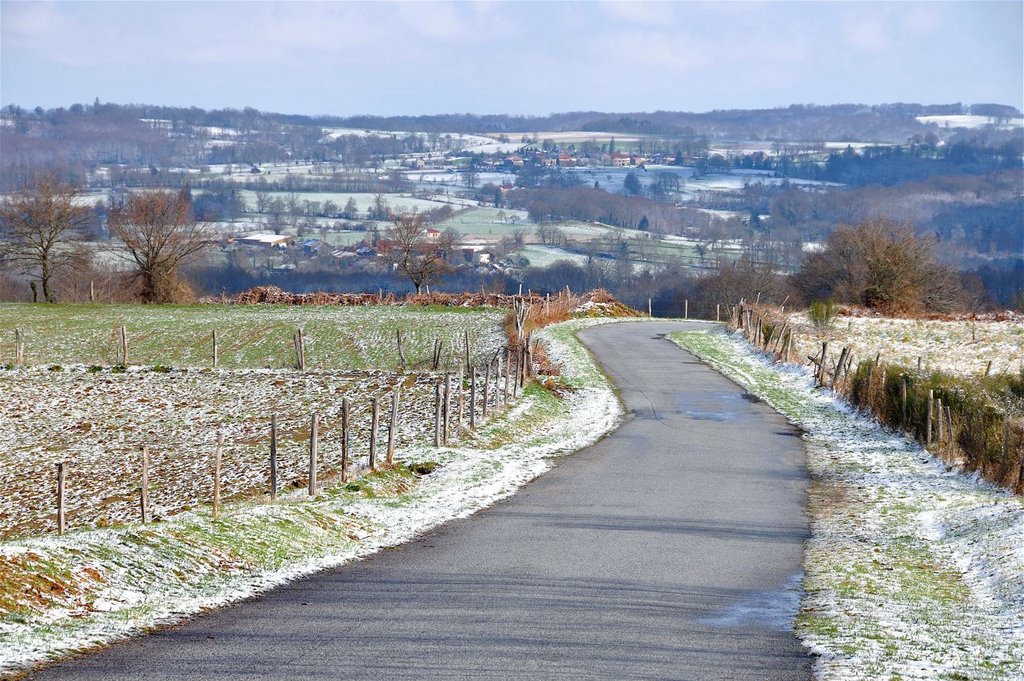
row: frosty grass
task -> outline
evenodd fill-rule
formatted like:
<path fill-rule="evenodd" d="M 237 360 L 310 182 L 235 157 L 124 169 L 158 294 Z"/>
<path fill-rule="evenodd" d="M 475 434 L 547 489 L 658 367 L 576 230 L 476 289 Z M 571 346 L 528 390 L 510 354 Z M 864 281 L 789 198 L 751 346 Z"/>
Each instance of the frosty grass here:
<path fill-rule="evenodd" d="M 814 389 L 811 377 L 802 367 L 772 365 L 771 358 L 751 348 L 741 337 L 714 330 L 676 333 L 673 340 L 772 405 L 803 431 L 811 482 L 808 501 L 812 534 L 805 551 L 804 597 L 795 630 L 806 646 L 819 657 L 814 670 L 820 679 L 1024 679 L 1024 504 L 1021 499 L 981 480 L 948 469 L 910 439 L 884 429 L 828 392 Z"/>
<path fill-rule="evenodd" d="M 45 536 L 0 542 L 0 614 L 0 676 L 40 662 L 127 636 L 214 607 L 245 598 L 294 579 L 401 543 L 445 521 L 467 516 L 507 496 L 552 466 L 552 457 L 588 446 L 616 426 L 623 412 L 608 382 L 574 334 L 583 327 L 608 320 L 572 320 L 537 333 L 550 358 L 561 370 L 560 382 L 570 390 L 563 400 L 534 385 L 507 413 L 490 421 L 456 448 L 413 447 L 398 453 L 406 461 L 436 461 L 443 465 L 419 482 L 400 469 L 366 476 L 347 485 L 333 485 L 312 501 L 300 490 L 281 496 L 275 505 L 242 502 L 226 505 L 219 520 L 212 522 L 208 508 L 180 513 L 165 522 L 74 531 L 63 537 Z"/>

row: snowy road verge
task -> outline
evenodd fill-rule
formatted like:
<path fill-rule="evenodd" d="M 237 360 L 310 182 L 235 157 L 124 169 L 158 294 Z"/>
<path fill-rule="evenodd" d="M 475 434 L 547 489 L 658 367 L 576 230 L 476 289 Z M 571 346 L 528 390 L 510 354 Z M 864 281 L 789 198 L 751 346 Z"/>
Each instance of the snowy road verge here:
<path fill-rule="evenodd" d="M 716 330 L 672 334 L 674 341 L 776 408 L 803 431 L 811 481 L 808 502 L 812 533 L 805 554 L 804 598 L 796 625 L 797 634 L 818 659 L 814 672 L 823 679 L 1024 679 L 1024 501 L 999 488 L 948 469 L 909 439 L 885 430 L 827 392 L 814 389 L 812 378 L 803 368 L 773 365 L 767 356 L 752 349 L 742 338 Z"/>
<path fill-rule="evenodd" d="M 613 390 L 575 334 L 579 329 L 611 320 L 593 319 L 561 323 L 534 334 L 561 373 L 562 399 L 535 385 L 508 413 L 487 423 L 458 448 L 416 448 L 399 453 L 407 462 L 434 461 L 442 465 L 420 481 L 403 467 L 330 488 L 314 501 L 297 491 L 268 506 L 249 502 L 228 505 L 219 520 L 211 521 L 208 509 L 186 512 L 161 523 L 79 531 L 60 537 L 12 540 L 0 543 L 0 676 L 16 674 L 34 664 L 132 635 L 207 609 L 246 598 L 301 576 L 399 544 L 443 522 L 471 514 L 508 496 L 552 466 L 552 458 L 590 445 L 618 425 L 623 413 Z"/>

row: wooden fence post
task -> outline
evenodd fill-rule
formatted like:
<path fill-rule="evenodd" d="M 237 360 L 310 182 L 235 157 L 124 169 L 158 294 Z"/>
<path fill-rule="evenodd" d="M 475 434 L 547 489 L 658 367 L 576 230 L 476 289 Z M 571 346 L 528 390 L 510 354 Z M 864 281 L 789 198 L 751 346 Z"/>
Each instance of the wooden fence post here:
<path fill-rule="evenodd" d="M 141 520 L 145 525 L 149 516 L 149 498 L 148 479 L 149 459 L 150 461 L 148 446 L 142 446 L 142 465 L 141 478 L 140 501 Z"/>
<path fill-rule="evenodd" d="M 521 371 L 520 360 L 521 362 L 521 353 L 519 349 L 512 351 L 510 349 L 510 358 L 514 356 L 515 360 L 515 369 L 513 373 L 512 390 L 513 400 L 517 399 L 519 391 L 519 375 Z"/>
<path fill-rule="evenodd" d="M 908 416 L 908 404 L 907 393 L 908 387 L 907 382 L 907 378 L 905 375 L 902 377 L 901 388 L 902 421 L 903 426 L 906 427 Z"/>
<path fill-rule="evenodd" d="M 944 419 L 943 406 L 941 398 L 936 399 L 937 417 L 937 437 L 940 448 L 944 440 Z"/>
<path fill-rule="evenodd" d="M 721 321 L 720 310 L 720 303 L 716 303 L 716 322 L 720 322 Z"/>
<path fill-rule="evenodd" d="M 457 398 L 457 411 L 458 409 L 456 429 L 460 434 L 462 430 L 464 422 L 464 408 L 465 404 L 464 393 L 464 383 L 465 379 L 464 374 L 464 369 L 460 367 L 460 369 L 457 384 L 458 393 Z"/>
<path fill-rule="evenodd" d="M 212 516 L 215 521 L 218 518 L 220 506 L 221 486 L 221 478 L 222 456 L 224 440 L 223 432 L 218 432 L 217 445 L 215 450 L 214 463 L 213 495 L 212 500 Z"/>
<path fill-rule="evenodd" d="M 688 319 L 688 299 L 684 299 L 684 319 Z"/>
<path fill-rule="evenodd" d="M 270 454 L 270 497 L 271 501 L 276 501 L 277 495 L 277 423 L 276 414 L 272 414 L 271 419 Z"/>
<path fill-rule="evenodd" d="M 397 344 L 397 348 L 402 370 L 402 371 L 406 371 L 406 361 L 403 350 L 402 339 L 402 334 L 401 329 L 396 329 Z"/>
<path fill-rule="evenodd" d="M 122 365 L 123 366 L 127 367 L 128 363 L 127 358 L 128 344 L 126 328 L 123 324 L 120 328 L 120 342 Z"/>
<path fill-rule="evenodd" d="M 348 478 L 349 450 L 349 417 L 350 407 L 348 398 L 343 398 L 342 405 L 342 451 L 341 476 L 342 482 L 347 482 Z"/>
<path fill-rule="evenodd" d="M 58 535 L 63 535 L 66 529 L 65 520 L 65 493 L 66 471 L 65 463 L 61 462 L 57 464 L 57 529 Z"/>
<path fill-rule="evenodd" d="M 388 442 L 387 447 L 386 462 L 389 467 L 394 464 L 395 441 L 397 432 L 399 407 L 399 387 L 395 386 L 392 395 L 391 416 L 388 433 Z"/>
<path fill-rule="evenodd" d="M 21 328 L 14 328 L 15 342 L 15 358 L 14 362 L 15 366 L 21 366 L 24 362 L 24 346 L 25 348 L 24 334 Z"/>
<path fill-rule="evenodd" d="M 934 408 L 934 390 L 930 389 L 928 394 L 927 403 L 926 428 L 926 447 L 931 444 L 933 427 L 932 417 Z"/>
<path fill-rule="evenodd" d="M 825 364 L 827 356 L 828 342 L 823 340 L 822 345 L 822 354 L 818 374 L 818 385 L 822 386 L 824 385 L 825 371 Z"/>
<path fill-rule="evenodd" d="M 445 372 L 442 418 L 442 444 L 447 446 L 449 442 L 451 402 L 451 391 L 452 383 L 450 373 Z"/>
<path fill-rule="evenodd" d="M 1008 413 L 1004 412 L 1003 417 L 1004 424 L 1002 448 L 1002 456 L 1004 460 L 1008 457 L 1009 435 L 1009 417 Z"/>
<path fill-rule="evenodd" d="M 951 459 L 955 448 L 955 435 L 950 407 L 946 406 L 945 408 L 948 430 L 947 434 L 948 442 L 947 455 Z"/>
<path fill-rule="evenodd" d="M 504 405 L 507 407 L 509 400 L 509 386 L 511 362 L 511 356 L 510 349 L 506 346 L 504 353 L 504 371 L 503 394 L 502 400 Z"/>
<path fill-rule="evenodd" d="M 652 310 L 652 300 L 650 297 L 648 300 L 648 315 L 649 317 L 653 317 Z"/>
<path fill-rule="evenodd" d="M 218 349 L 218 336 L 217 331 L 215 328 L 212 332 L 212 362 L 213 368 L 217 368 L 219 360 Z"/>
<path fill-rule="evenodd" d="M 377 440 L 379 424 L 379 398 L 374 396 L 371 403 L 371 427 L 369 453 L 369 465 L 371 470 L 377 470 Z"/>
<path fill-rule="evenodd" d="M 305 338 L 303 329 L 299 328 L 295 333 L 293 337 L 293 341 L 295 348 L 297 369 L 300 371 L 305 371 L 305 345 L 304 340 Z"/>
<path fill-rule="evenodd" d="M 434 384 L 435 390 L 434 431 L 433 446 L 438 448 L 441 444 L 441 422 L 442 402 L 441 393 L 442 389 L 440 381 Z"/>
<path fill-rule="evenodd" d="M 471 369 L 470 387 L 469 410 L 469 419 L 470 429 L 475 429 L 476 425 L 475 408 L 476 410 L 476 368 Z"/>
<path fill-rule="evenodd" d="M 490 390 L 491 364 L 489 361 L 485 367 L 484 374 L 483 395 L 482 414 L 482 418 L 486 419 L 488 415 L 488 405 Z"/>
<path fill-rule="evenodd" d="M 316 496 L 317 492 L 317 475 L 318 453 L 318 429 L 319 417 L 317 412 L 313 412 L 311 416 L 310 432 L 309 455 L 308 488 L 308 496 Z"/>

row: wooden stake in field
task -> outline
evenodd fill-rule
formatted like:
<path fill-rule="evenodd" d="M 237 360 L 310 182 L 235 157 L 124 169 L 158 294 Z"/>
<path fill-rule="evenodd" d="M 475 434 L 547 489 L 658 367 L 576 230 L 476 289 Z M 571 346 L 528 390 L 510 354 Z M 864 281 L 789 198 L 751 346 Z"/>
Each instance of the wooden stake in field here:
<path fill-rule="evenodd" d="M 1004 461 L 1008 455 L 1009 439 L 1010 434 L 1009 427 L 1009 417 L 1008 413 L 1004 412 L 1003 417 L 1003 425 L 1002 456 Z"/>
<path fill-rule="evenodd" d="M 721 321 L 720 310 L 720 303 L 719 303 L 717 304 L 716 305 L 716 321 L 719 322 Z"/>
<path fill-rule="evenodd" d="M 513 351 L 510 349 L 510 356 L 514 356 L 515 360 L 515 369 L 513 373 L 512 391 L 513 399 L 517 399 L 519 391 L 519 375 L 521 371 L 520 363 L 521 359 L 521 352 L 517 349 Z"/>
<path fill-rule="evenodd" d="M 148 477 L 149 462 L 150 460 L 148 446 L 142 446 L 142 463 L 141 478 L 140 501 L 141 520 L 143 524 L 147 523 L 149 516 L 149 500 Z"/>
<path fill-rule="evenodd" d="M 391 412 L 391 417 L 389 422 L 386 459 L 386 464 L 389 468 L 394 462 L 395 442 L 398 424 L 399 402 L 399 387 L 397 385 L 392 392 Z"/>
<path fill-rule="evenodd" d="M 66 529 L 65 518 L 65 493 L 66 467 L 64 462 L 57 463 L 57 529 L 58 535 L 63 535 Z"/>
<path fill-rule="evenodd" d="M 371 403 L 371 427 L 369 453 L 369 465 L 371 470 L 377 470 L 377 441 L 379 425 L 379 398 L 374 396 Z"/>
<path fill-rule="evenodd" d="M 476 425 L 476 419 L 475 415 L 476 407 L 476 369 L 471 369 L 470 387 L 469 410 L 469 419 L 470 429 L 475 429 Z"/>
<path fill-rule="evenodd" d="M 221 488 L 221 479 L 222 457 L 224 438 L 223 432 L 218 432 L 217 445 L 215 450 L 214 461 L 213 491 L 212 502 L 212 516 L 215 521 L 218 518 L 220 506 Z"/>
<path fill-rule="evenodd" d="M 397 349 L 401 365 L 402 371 L 406 371 L 406 365 L 407 365 L 403 350 L 402 338 L 402 334 L 401 329 L 396 329 Z"/>
<path fill-rule="evenodd" d="M 434 383 L 435 402 L 434 423 L 434 431 L 433 446 L 438 448 L 441 444 L 441 423 L 442 401 L 441 393 L 442 389 L 441 382 Z"/>
<path fill-rule="evenodd" d="M 948 443 L 947 454 L 950 459 L 954 453 L 955 441 L 955 436 L 950 406 L 946 406 L 945 408 L 948 430 Z"/>
<path fill-rule="evenodd" d="M 502 403 L 507 407 L 509 400 L 509 386 L 511 362 L 511 356 L 510 349 L 506 346 L 504 353 L 504 377 Z"/>
<path fill-rule="evenodd" d="M 317 412 L 313 412 L 311 416 L 310 431 L 309 456 L 308 483 L 308 496 L 316 496 L 317 492 L 317 475 L 318 453 L 318 432 L 319 416 Z"/>
<path fill-rule="evenodd" d="M 934 406 L 934 392 L 931 388 L 928 393 L 927 404 L 926 427 L 926 446 L 930 445 L 932 441 L 933 424 L 932 422 Z"/>
<path fill-rule="evenodd" d="M 299 371 L 305 371 L 305 338 L 303 329 L 299 328 L 294 334 L 293 339 L 296 357 L 296 365 Z"/>
<path fill-rule="evenodd" d="M 684 299 L 684 319 L 688 319 L 688 299 Z"/>
<path fill-rule="evenodd" d="M 990 373 L 992 365 L 992 360 L 988 360 L 985 371 L 984 376 L 987 377 L 991 374 Z"/>
<path fill-rule="evenodd" d="M 215 328 L 212 332 L 212 362 L 213 368 L 217 368 L 219 360 L 218 345 L 218 336 L 217 331 Z"/>
<path fill-rule="evenodd" d="M 15 344 L 15 358 L 14 362 L 15 366 L 20 366 L 24 364 L 24 347 L 25 349 L 24 333 L 21 328 L 14 328 Z"/>
<path fill-rule="evenodd" d="M 822 345 L 822 353 L 820 363 L 818 369 L 818 375 L 817 384 L 820 386 L 824 386 L 825 366 L 827 356 L 828 342 L 823 340 Z"/>
<path fill-rule="evenodd" d="M 491 365 L 490 361 L 485 367 L 484 377 L 483 392 L 482 416 L 485 420 L 488 415 L 488 406 L 490 390 Z"/>
<path fill-rule="evenodd" d="M 867 369 L 865 389 L 861 397 L 861 402 L 867 401 L 866 402 L 870 403 L 870 396 L 872 384 L 872 380 L 874 365 L 869 363 Z"/>
<path fill-rule="evenodd" d="M 277 423 L 276 414 L 271 415 L 270 457 L 270 497 L 271 501 L 276 501 L 277 495 Z"/>
<path fill-rule="evenodd" d="M 456 384 L 458 393 L 457 396 L 457 416 L 456 431 L 461 434 L 464 422 L 464 373 L 464 369 L 460 368 L 458 379 Z"/>
<path fill-rule="evenodd" d="M 908 418 L 908 401 L 907 392 L 908 390 L 907 377 L 903 375 L 901 385 L 901 394 L 902 416 L 902 425 L 906 426 Z"/>
<path fill-rule="evenodd" d="M 128 364 L 128 344 L 126 327 L 122 325 L 119 332 L 120 338 L 121 361 L 121 365 L 126 367 Z"/>
<path fill-rule="evenodd" d="M 937 413 L 937 437 L 939 445 L 941 446 L 944 440 L 944 417 L 943 406 L 941 398 L 936 399 Z"/>
<path fill-rule="evenodd" d="M 345 483 L 348 479 L 349 451 L 349 425 L 350 407 L 348 398 L 343 398 L 342 405 L 342 427 L 341 442 L 342 448 L 341 479 Z"/>
<path fill-rule="evenodd" d="M 650 297 L 648 300 L 648 315 L 649 317 L 653 317 L 652 310 L 652 301 Z"/>
<path fill-rule="evenodd" d="M 451 394 L 452 382 L 450 373 L 445 372 L 443 394 L 442 423 L 442 445 L 448 446 L 449 442 L 451 403 Z"/>

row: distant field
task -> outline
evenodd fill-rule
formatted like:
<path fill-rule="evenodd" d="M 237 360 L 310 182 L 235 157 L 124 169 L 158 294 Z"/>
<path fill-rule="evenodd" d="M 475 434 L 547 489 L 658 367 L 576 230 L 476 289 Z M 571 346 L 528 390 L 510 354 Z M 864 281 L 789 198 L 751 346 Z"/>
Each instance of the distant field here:
<path fill-rule="evenodd" d="M 129 364 L 181 367 L 208 367 L 211 363 L 211 331 L 219 331 L 219 366 L 226 369 L 289 368 L 294 362 L 292 335 L 301 326 L 306 334 L 307 368 L 318 370 L 391 370 L 397 368 L 396 331 L 402 329 L 405 355 L 410 364 L 425 364 L 432 355 L 435 338 L 444 342 L 444 363 L 458 366 L 465 331 L 470 334 L 476 359 L 480 362 L 504 342 L 501 327 L 505 312 L 491 309 L 436 309 L 390 306 L 336 307 L 306 306 L 219 306 L 55 305 L 0 304 L 0 364 L 14 362 L 14 328 L 23 328 L 26 340 L 26 364 L 111 365 L 117 361 L 119 326 L 126 325 L 129 339 Z"/>
<path fill-rule="evenodd" d="M 317 202 L 321 204 L 327 201 L 333 201 L 340 212 L 350 199 L 354 200 L 358 209 L 363 216 L 372 207 L 377 195 L 373 193 L 302 192 L 295 192 L 295 196 L 301 205 L 303 201 Z M 399 194 L 382 194 L 383 198 L 391 210 L 395 212 L 410 212 L 414 211 L 423 212 L 443 206 L 444 202 L 420 199 L 409 195 Z M 247 190 L 240 190 L 239 194 L 243 197 L 249 210 L 255 212 L 257 206 L 255 192 Z M 287 201 L 292 192 L 268 192 L 271 200 L 276 199 Z"/>

